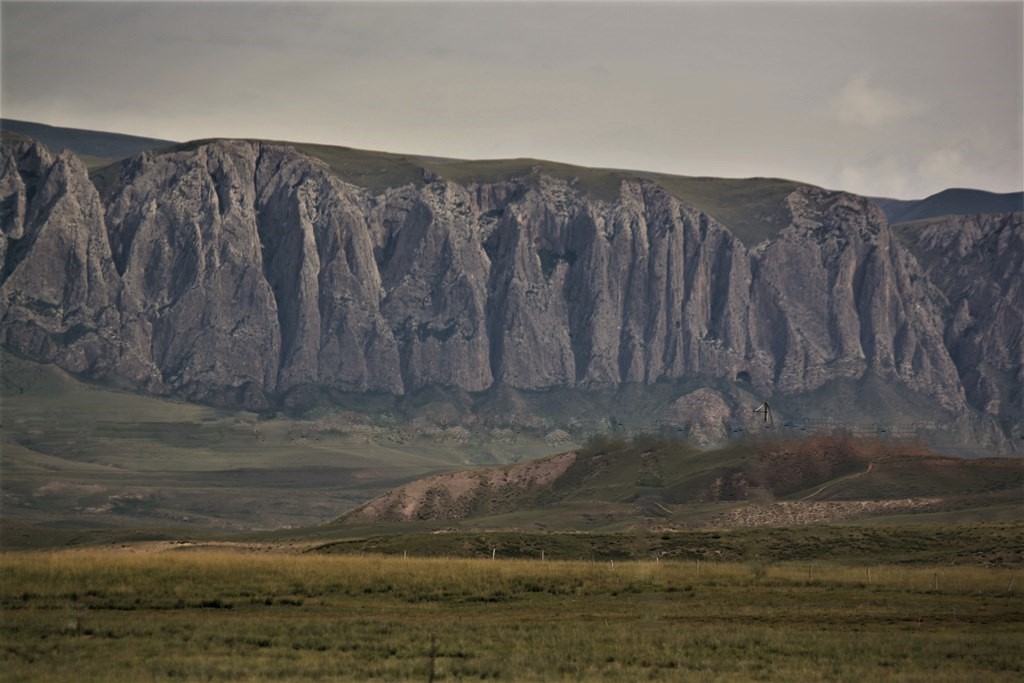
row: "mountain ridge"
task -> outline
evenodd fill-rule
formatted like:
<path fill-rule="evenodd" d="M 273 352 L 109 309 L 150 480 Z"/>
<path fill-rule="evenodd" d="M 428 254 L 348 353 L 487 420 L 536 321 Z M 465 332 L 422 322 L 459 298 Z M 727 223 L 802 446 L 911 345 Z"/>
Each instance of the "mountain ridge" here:
<path fill-rule="evenodd" d="M 606 167 L 588 167 L 535 158 L 484 159 L 474 160 L 366 150 L 338 145 L 246 138 L 235 139 L 292 146 L 328 163 L 339 176 L 355 182 L 359 175 L 352 162 L 356 159 L 390 160 L 394 165 L 409 164 L 409 180 L 417 180 L 424 170 L 435 172 L 444 167 L 459 167 L 461 179 L 466 180 L 468 174 L 500 173 L 506 176 L 517 172 L 522 176 L 540 168 L 573 176 L 587 170 L 614 174 L 698 183 L 707 182 L 733 182 L 738 184 L 764 181 L 794 185 L 808 184 L 774 177 L 722 178 L 683 175 Z M 167 148 L 184 149 L 225 138 L 207 138 L 182 142 L 117 133 L 58 126 L 0 117 L 0 131 L 28 136 L 57 151 L 66 147 L 77 155 L 93 158 L 93 169 L 99 161 L 113 162 L 147 150 Z M 920 199 L 897 199 L 885 197 L 870 197 L 885 213 L 892 224 L 951 215 L 1014 212 L 1024 210 L 1024 192 L 1001 193 L 969 188 L 948 188 Z"/>
<path fill-rule="evenodd" d="M 732 194 L 753 193 L 745 212 L 759 240 L 747 245 L 731 228 L 648 177 L 621 177 L 598 170 L 589 180 L 531 168 L 530 176 L 471 178 L 460 182 L 421 168 L 419 180 L 378 191 L 348 182 L 328 161 L 289 145 L 242 141 L 199 142 L 140 154 L 90 174 L 71 152 L 55 155 L 40 144 L 6 140 L 0 182 L 3 207 L 2 344 L 15 353 L 132 387 L 217 404 L 267 410 L 305 392 L 378 392 L 402 396 L 434 386 L 475 394 L 504 387 L 514 392 L 583 391 L 627 386 L 676 386 L 653 420 L 690 425 L 711 420 L 710 438 L 742 420 L 747 401 L 793 397 L 870 374 L 934 403 L 934 421 L 977 425 L 985 407 L 970 404 L 946 341 L 945 311 L 914 255 L 898 240 L 876 205 L 864 198 L 781 181 L 764 192 L 753 181 L 721 181 L 709 199 L 728 205 Z M 1008 444 L 1020 428 L 1011 409 L 984 437 Z M 333 162 L 372 177 L 377 159 L 343 152 Z M 611 202 L 583 187 L 588 182 L 618 190 Z M 699 400 L 685 398 L 701 386 L 714 388 Z M 451 162 L 451 174 L 480 171 Z M 999 228 L 1020 231 L 1019 221 Z"/>

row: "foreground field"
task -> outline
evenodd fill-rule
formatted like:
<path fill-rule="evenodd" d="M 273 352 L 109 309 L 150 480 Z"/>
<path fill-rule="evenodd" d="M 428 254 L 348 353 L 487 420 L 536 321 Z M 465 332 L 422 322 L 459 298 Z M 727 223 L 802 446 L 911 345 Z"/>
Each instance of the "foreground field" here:
<path fill-rule="evenodd" d="M 0 554 L 3 680 L 170 680 L 451 680 L 455 679 L 570 680 L 1019 680 L 1024 673 L 1024 655 L 1019 646 L 1024 617 L 1024 573 L 1017 568 L 850 566 L 802 563 L 628 562 L 415 559 L 398 557 L 236 553 L 186 550 L 152 553 L 93 551 Z"/>

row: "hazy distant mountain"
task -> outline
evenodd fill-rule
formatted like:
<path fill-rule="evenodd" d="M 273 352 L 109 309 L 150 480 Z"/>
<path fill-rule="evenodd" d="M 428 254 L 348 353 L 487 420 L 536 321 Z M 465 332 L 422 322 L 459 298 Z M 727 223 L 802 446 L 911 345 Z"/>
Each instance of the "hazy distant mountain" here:
<path fill-rule="evenodd" d="M 887 218 L 891 224 L 909 222 L 951 215 L 973 215 L 991 213 L 1004 213 L 1024 211 L 1024 192 L 999 194 L 978 190 L 954 188 L 942 191 L 921 200 L 902 200 L 882 198 L 871 198 L 885 213 Z"/>
<path fill-rule="evenodd" d="M 750 407 L 769 397 L 784 418 L 934 423 L 1006 447 L 1020 438 L 1022 407 L 1009 399 L 993 414 L 988 393 L 964 390 L 971 370 L 957 365 L 959 342 L 939 290 L 910 249 L 897 239 L 880 209 L 867 198 L 774 179 L 724 180 L 575 167 L 533 160 L 464 162 L 307 145 L 235 140 L 203 141 L 148 151 L 90 173 L 72 152 L 56 154 L 37 142 L 7 138 L 0 159 L 0 258 L 0 344 L 18 354 L 140 390 L 229 406 L 264 409 L 371 395 L 451 406 L 454 411 L 547 426 L 583 417 L 676 427 L 704 441 L 722 439 L 733 424 L 750 422 Z M 1020 373 L 1021 337 L 1003 326 L 990 342 L 1008 350 L 999 372 Z M 992 225 L 990 238 L 1020 249 L 1020 214 Z M 1007 292 L 1020 291 L 1020 269 L 1008 274 Z M 946 250 L 945 242 L 928 241 L 919 248 Z"/>

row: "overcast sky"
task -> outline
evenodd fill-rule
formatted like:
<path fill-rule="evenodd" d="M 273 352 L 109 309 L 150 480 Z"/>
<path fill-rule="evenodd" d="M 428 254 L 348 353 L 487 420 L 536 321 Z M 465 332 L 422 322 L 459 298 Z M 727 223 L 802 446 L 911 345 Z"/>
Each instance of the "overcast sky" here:
<path fill-rule="evenodd" d="M 652 170 L 691 175 L 784 177 L 871 195 L 918 198 L 952 186 L 1003 192 L 1024 190 L 1022 3 L 934 3 L 458 2 L 70 3 L 4 1 L 0 7 L 2 26 L 2 115 L 9 118 L 179 140 L 224 136 L 317 142 L 388 151 L 468 158 L 535 157 L 587 165 Z"/>

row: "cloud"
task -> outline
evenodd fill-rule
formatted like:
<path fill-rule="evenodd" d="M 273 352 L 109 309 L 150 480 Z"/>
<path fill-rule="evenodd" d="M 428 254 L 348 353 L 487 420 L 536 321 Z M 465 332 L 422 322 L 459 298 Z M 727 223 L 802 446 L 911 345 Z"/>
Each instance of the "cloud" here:
<path fill-rule="evenodd" d="M 952 187 L 987 189 L 998 186 L 999 170 L 985 167 L 986 159 L 969 140 L 949 141 L 944 145 L 931 149 L 850 160 L 840 165 L 830 180 L 836 188 L 864 195 L 911 199 L 919 199 Z"/>
<path fill-rule="evenodd" d="M 843 164 L 836 174 L 836 188 L 846 191 L 868 196 L 875 196 L 905 198 L 919 198 L 922 189 L 914 183 L 915 174 L 906 164 L 890 156 L 881 159 Z"/>
<path fill-rule="evenodd" d="M 969 162 L 963 146 L 938 149 L 926 156 L 920 163 L 918 167 L 919 175 L 925 180 L 937 185 L 952 186 L 963 182 L 963 178 L 975 176 L 975 170 Z"/>
<path fill-rule="evenodd" d="M 873 85 L 862 75 L 849 80 L 837 94 L 830 99 L 827 105 L 828 112 L 842 123 L 873 127 L 910 119 L 922 113 L 924 109 L 922 103 L 910 97 Z"/>

